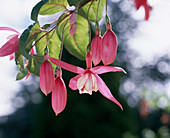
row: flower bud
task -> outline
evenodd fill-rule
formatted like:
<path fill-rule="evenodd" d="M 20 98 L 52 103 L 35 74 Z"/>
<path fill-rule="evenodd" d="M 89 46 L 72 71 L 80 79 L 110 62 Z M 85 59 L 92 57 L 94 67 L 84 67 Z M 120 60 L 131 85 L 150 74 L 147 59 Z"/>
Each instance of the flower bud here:
<path fill-rule="evenodd" d="M 76 22 L 77 18 L 77 13 L 75 12 L 73 12 L 70 17 L 69 19 L 70 25 L 74 24 Z"/>
<path fill-rule="evenodd" d="M 91 51 L 93 64 L 96 65 L 100 63 L 101 59 L 101 54 L 102 40 L 102 36 L 101 38 L 99 29 L 96 29 L 96 35 L 93 39 L 91 45 Z"/>
<path fill-rule="evenodd" d="M 72 36 L 76 33 L 77 27 L 77 23 L 75 23 L 71 25 L 70 30 L 70 35 Z"/>
<path fill-rule="evenodd" d="M 46 95 L 50 93 L 54 88 L 55 82 L 53 69 L 51 63 L 48 61 L 47 56 L 46 54 L 44 57 L 44 61 L 41 65 L 40 70 L 40 87 L 42 92 Z"/>
<path fill-rule="evenodd" d="M 57 73 L 55 74 L 57 74 L 57 78 L 55 80 L 55 84 L 54 88 L 52 92 L 52 107 L 56 115 L 57 115 L 64 110 L 67 102 L 67 92 L 66 87 L 62 78 L 61 77 L 61 69 L 57 69 Z"/>
<path fill-rule="evenodd" d="M 113 31 L 112 31 L 109 25 L 108 26 L 107 28 L 110 28 L 110 29 L 107 30 L 103 37 L 102 42 L 101 54 L 101 58 L 103 62 L 104 66 L 105 65 L 111 64 L 114 60 L 116 56 L 117 50 L 117 41 L 116 36 Z"/>

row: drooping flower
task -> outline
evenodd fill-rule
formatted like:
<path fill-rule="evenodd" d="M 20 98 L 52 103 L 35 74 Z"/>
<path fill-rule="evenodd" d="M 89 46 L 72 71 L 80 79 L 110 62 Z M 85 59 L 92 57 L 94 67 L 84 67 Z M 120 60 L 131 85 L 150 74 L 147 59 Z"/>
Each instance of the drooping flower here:
<path fill-rule="evenodd" d="M 54 89 L 55 81 L 53 69 L 51 64 L 48 60 L 48 57 L 45 53 L 44 57 L 44 61 L 41 65 L 40 70 L 40 87 L 42 92 L 46 95 L 48 94 Z"/>
<path fill-rule="evenodd" d="M 144 7 L 145 11 L 145 20 L 148 20 L 150 15 L 150 10 L 151 12 L 152 8 L 148 3 L 147 0 L 134 0 L 135 6 L 137 10 L 142 6 Z"/>
<path fill-rule="evenodd" d="M 51 57 L 49 57 L 49 60 L 53 63 L 62 68 L 67 70 L 78 74 L 77 76 L 73 77 L 70 81 L 69 86 L 72 90 L 76 90 L 79 89 L 79 93 L 85 93 L 92 94 L 92 91 L 97 91 L 98 89 L 100 93 L 105 97 L 114 102 L 122 109 L 123 109 L 120 103 L 114 98 L 109 89 L 104 82 L 98 75 L 99 74 L 101 74 L 109 72 L 116 72 L 118 71 L 125 72 L 122 68 L 118 67 L 106 66 L 97 66 L 92 68 L 91 57 L 91 53 L 87 51 L 86 60 L 87 69 L 85 69 L 72 65 L 69 64 Z"/>
<path fill-rule="evenodd" d="M 11 55 L 10 59 L 13 59 L 14 57 L 14 56 L 10 54 L 12 54 L 18 50 L 19 48 L 19 38 L 21 34 L 16 30 L 12 28 L 8 27 L 0 27 L 0 30 L 11 31 L 15 32 L 17 34 L 11 35 L 7 38 L 9 39 L 0 49 L 0 57 Z"/>
<path fill-rule="evenodd" d="M 57 70 L 57 78 L 55 80 L 55 85 L 53 90 L 52 91 L 52 107 L 56 115 L 57 115 L 64 110 L 67 102 L 67 92 L 66 87 L 61 75 L 61 70 L 59 67 Z"/>
<path fill-rule="evenodd" d="M 107 30 L 104 35 L 102 41 L 101 54 L 101 58 L 103 62 L 104 65 L 107 65 L 112 63 L 115 59 L 117 51 L 117 40 L 116 36 L 112 30 L 111 29 L 111 24 L 108 22 L 106 25 Z"/>
<path fill-rule="evenodd" d="M 96 35 L 93 39 L 91 44 L 91 48 L 92 58 L 93 63 L 95 66 L 100 63 L 101 59 L 101 55 L 102 49 L 101 50 L 102 46 L 102 38 L 100 34 L 100 30 L 98 29 L 96 29 Z"/>

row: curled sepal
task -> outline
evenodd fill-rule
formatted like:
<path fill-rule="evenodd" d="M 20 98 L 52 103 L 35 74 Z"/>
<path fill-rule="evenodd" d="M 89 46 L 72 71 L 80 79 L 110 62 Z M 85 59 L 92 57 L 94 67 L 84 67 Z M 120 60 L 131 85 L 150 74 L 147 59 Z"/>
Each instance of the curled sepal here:
<path fill-rule="evenodd" d="M 101 78 L 97 75 L 95 75 L 99 88 L 98 88 L 100 92 L 103 96 L 117 104 L 123 111 L 123 109 L 121 105 L 114 97 L 111 93 L 109 89 Z"/>
<path fill-rule="evenodd" d="M 52 92 L 52 107 L 56 115 L 57 115 L 64 110 L 67 102 L 67 92 L 66 87 L 62 78 L 57 76 L 57 78 L 55 80 L 55 86 Z"/>
<path fill-rule="evenodd" d="M 47 60 L 46 60 L 41 64 L 40 71 L 40 87 L 42 92 L 46 95 L 50 93 L 54 88 L 55 82 L 53 69 L 51 63 Z"/>
<path fill-rule="evenodd" d="M 95 66 L 100 63 L 101 59 L 101 53 L 102 41 L 102 37 L 99 35 L 97 35 L 97 37 L 96 35 L 92 41 L 91 46 L 92 59 L 93 63 Z"/>
<path fill-rule="evenodd" d="M 105 65 L 111 64 L 114 60 L 116 56 L 117 50 L 117 41 L 116 36 L 113 31 L 109 29 L 110 30 L 107 30 L 103 37 L 102 42 L 101 54 L 101 58 L 103 62 L 104 66 Z"/>

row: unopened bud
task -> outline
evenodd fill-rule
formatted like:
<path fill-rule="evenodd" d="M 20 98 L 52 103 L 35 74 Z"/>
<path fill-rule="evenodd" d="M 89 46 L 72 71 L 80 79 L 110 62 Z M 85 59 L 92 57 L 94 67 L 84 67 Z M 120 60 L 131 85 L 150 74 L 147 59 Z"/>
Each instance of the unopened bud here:
<path fill-rule="evenodd" d="M 71 36 L 75 34 L 77 29 L 77 23 L 75 23 L 71 25 L 70 30 L 70 34 Z"/>
<path fill-rule="evenodd" d="M 77 13 L 75 12 L 73 12 L 70 17 L 69 19 L 70 25 L 74 24 L 76 22 L 77 18 Z"/>

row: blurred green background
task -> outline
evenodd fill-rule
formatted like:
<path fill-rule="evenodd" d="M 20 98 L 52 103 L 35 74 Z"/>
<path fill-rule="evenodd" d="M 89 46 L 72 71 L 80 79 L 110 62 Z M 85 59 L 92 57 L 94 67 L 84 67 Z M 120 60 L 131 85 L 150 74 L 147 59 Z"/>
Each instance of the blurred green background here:
<path fill-rule="evenodd" d="M 143 64 L 138 61 L 136 66 L 134 64 L 134 59 L 138 58 L 138 53 L 129 48 L 127 42 L 138 26 L 138 22 L 131 17 L 128 10 L 122 10 L 122 1 L 116 2 L 109 1 L 110 16 L 113 30 L 116 34 L 118 38 L 118 51 L 116 59 L 112 65 L 115 66 L 119 66 L 123 68 L 127 71 L 126 75 L 118 72 L 114 73 L 109 73 L 100 75 L 101 77 L 109 88 L 114 96 L 122 105 L 124 110 L 123 111 L 115 104 L 104 97 L 99 92 L 91 94 L 92 96 L 86 94 L 80 95 L 77 91 L 73 91 L 68 87 L 67 88 L 68 97 L 66 109 L 56 117 L 51 106 L 51 93 L 46 97 L 37 86 L 39 86 L 39 78 L 32 75 L 31 81 L 27 84 L 23 83 L 22 89 L 15 98 L 12 99 L 13 104 L 17 111 L 10 115 L 0 117 L 0 138 L 97 138 L 170 138 L 170 103 L 169 99 L 165 93 L 160 91 L 159 86 L 165 83 L 169 78 L 169 73 L 167 70 L 163 70 L 166 65 L 170 65 L 170 59 L 167 54 L 159 58 L 155 57 L 154 63 L 150 64 Z M 75 65 L 85 68 L 85 62 L 80 61 L 74 57 L 73 57 L 64 49 L 62 60 Z M 76 75 L 67 71 L 63 70 L 63 78 L 67 86 L 68 86 L 69 80 Z M 100 26 L 103 35 L 106 30 L 104 23 Z M 92 23 L 92 37 L 94 37 L 94 27 Z M 152 87 L 158 87 L 155 89 Z"/>

